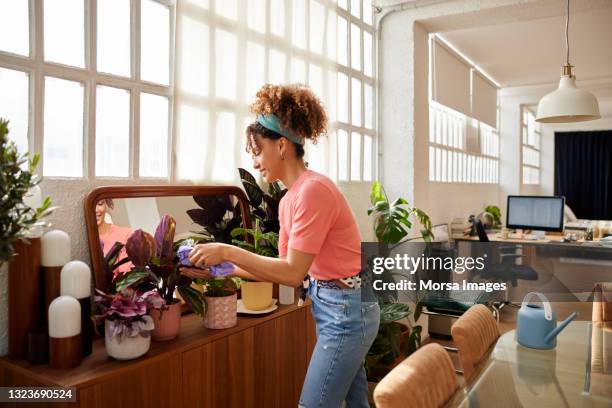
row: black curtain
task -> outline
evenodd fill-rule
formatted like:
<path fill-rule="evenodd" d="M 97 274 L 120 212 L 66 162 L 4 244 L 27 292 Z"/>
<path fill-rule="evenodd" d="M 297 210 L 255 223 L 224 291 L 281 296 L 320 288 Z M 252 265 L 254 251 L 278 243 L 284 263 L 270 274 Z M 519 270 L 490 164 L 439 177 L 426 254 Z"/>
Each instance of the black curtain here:
<path fill-rule="evenodd" d="M 608 220 L 612 219 L 612 130 L 599 131 L 555 132 L 555 194 L 565 196 L 567 203 L 579 219 L 599 219 Z"/>

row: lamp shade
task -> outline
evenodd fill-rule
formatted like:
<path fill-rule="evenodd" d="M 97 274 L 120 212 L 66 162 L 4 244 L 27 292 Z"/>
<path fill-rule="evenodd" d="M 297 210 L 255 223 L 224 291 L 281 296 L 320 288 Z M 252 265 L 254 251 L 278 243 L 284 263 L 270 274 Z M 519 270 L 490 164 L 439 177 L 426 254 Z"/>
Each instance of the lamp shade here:
<path fill-rule="evenodd" d="M 50 305 L 48 311 L 49 337 L 56 338 L 66 338 L 81 334 L 81 307 L 78 301 L 71 296 L 60 296 L 54 300 Z"/>
<path fill-rule="evenodd" d="M 575 83 L 575 77 L 565 75 L 561 77 L 558 89 L 546 95 L 540 100 L 538 104 L 536 121 L 542 123 L 565 123 L 586 121 L 598 119 L 601 117 L 597 100 L 595 96 L 587 91 L 578 89 Z"/>
<path fill-rule="evenodd" d="M 69 235 L 65 232 L 60 230 L 52 230 L 47 232 L 43 235 L 41 244 L 42 254 L 41 265 L 45 267 L 61 267 L 70 261 L 71 255 L 71 243 Z"/>
<path fill-rule="evenodd" d="M 91 293 L 91 271 L 88 265 L 81 261 L 70 261 L 61 269 L 61 295 L 65 295 L 72 296 L 77 299 L 89 298 Z"/>

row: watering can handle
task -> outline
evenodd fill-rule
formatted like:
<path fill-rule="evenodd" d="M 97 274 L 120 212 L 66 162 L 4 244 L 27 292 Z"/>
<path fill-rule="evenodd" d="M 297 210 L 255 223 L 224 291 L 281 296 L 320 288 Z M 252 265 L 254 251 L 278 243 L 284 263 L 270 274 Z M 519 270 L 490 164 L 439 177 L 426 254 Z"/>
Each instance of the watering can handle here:
<path fill-rule="evenodd" d="M 539 292 L 529 292 L 524 298 L 521 306 L 522 308 L 527 307 L 527 306 L 531 299 L 535 296 L 539 297 L 544 307 L 545 315 L 546 319 L 548 320 L 552 320 L 552 309 L 550 304 L 548 300 L 545 296 L 545 295 Z"/>

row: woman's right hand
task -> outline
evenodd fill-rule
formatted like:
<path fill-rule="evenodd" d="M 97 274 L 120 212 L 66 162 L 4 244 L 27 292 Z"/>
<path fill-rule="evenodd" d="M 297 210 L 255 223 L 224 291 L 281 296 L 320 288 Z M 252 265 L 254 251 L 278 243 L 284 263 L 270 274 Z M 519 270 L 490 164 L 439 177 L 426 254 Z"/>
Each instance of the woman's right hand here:
<path fill-rule="evenodd" d="M 186 267 L 180 267 L 179 270 L 180 274 L 189 277 L 193 279 L 209 279 L 214 278 L 214 276 L 210 274 L 210 271 L 207 267 L 206 269 Z"/>

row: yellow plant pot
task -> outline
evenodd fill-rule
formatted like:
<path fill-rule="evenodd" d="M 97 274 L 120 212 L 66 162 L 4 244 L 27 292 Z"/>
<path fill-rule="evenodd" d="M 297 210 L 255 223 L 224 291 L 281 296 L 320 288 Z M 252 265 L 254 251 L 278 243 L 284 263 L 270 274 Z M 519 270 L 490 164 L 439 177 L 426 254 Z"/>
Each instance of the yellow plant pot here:
<path fill-rule="evenodd" d="M 242 301 L 245 308 L 249 310 L 256 311 L 266 309 L 271 305 L 272 301 L 273 284 L 270 282 L 242 282 L 241 287 Z"/>

